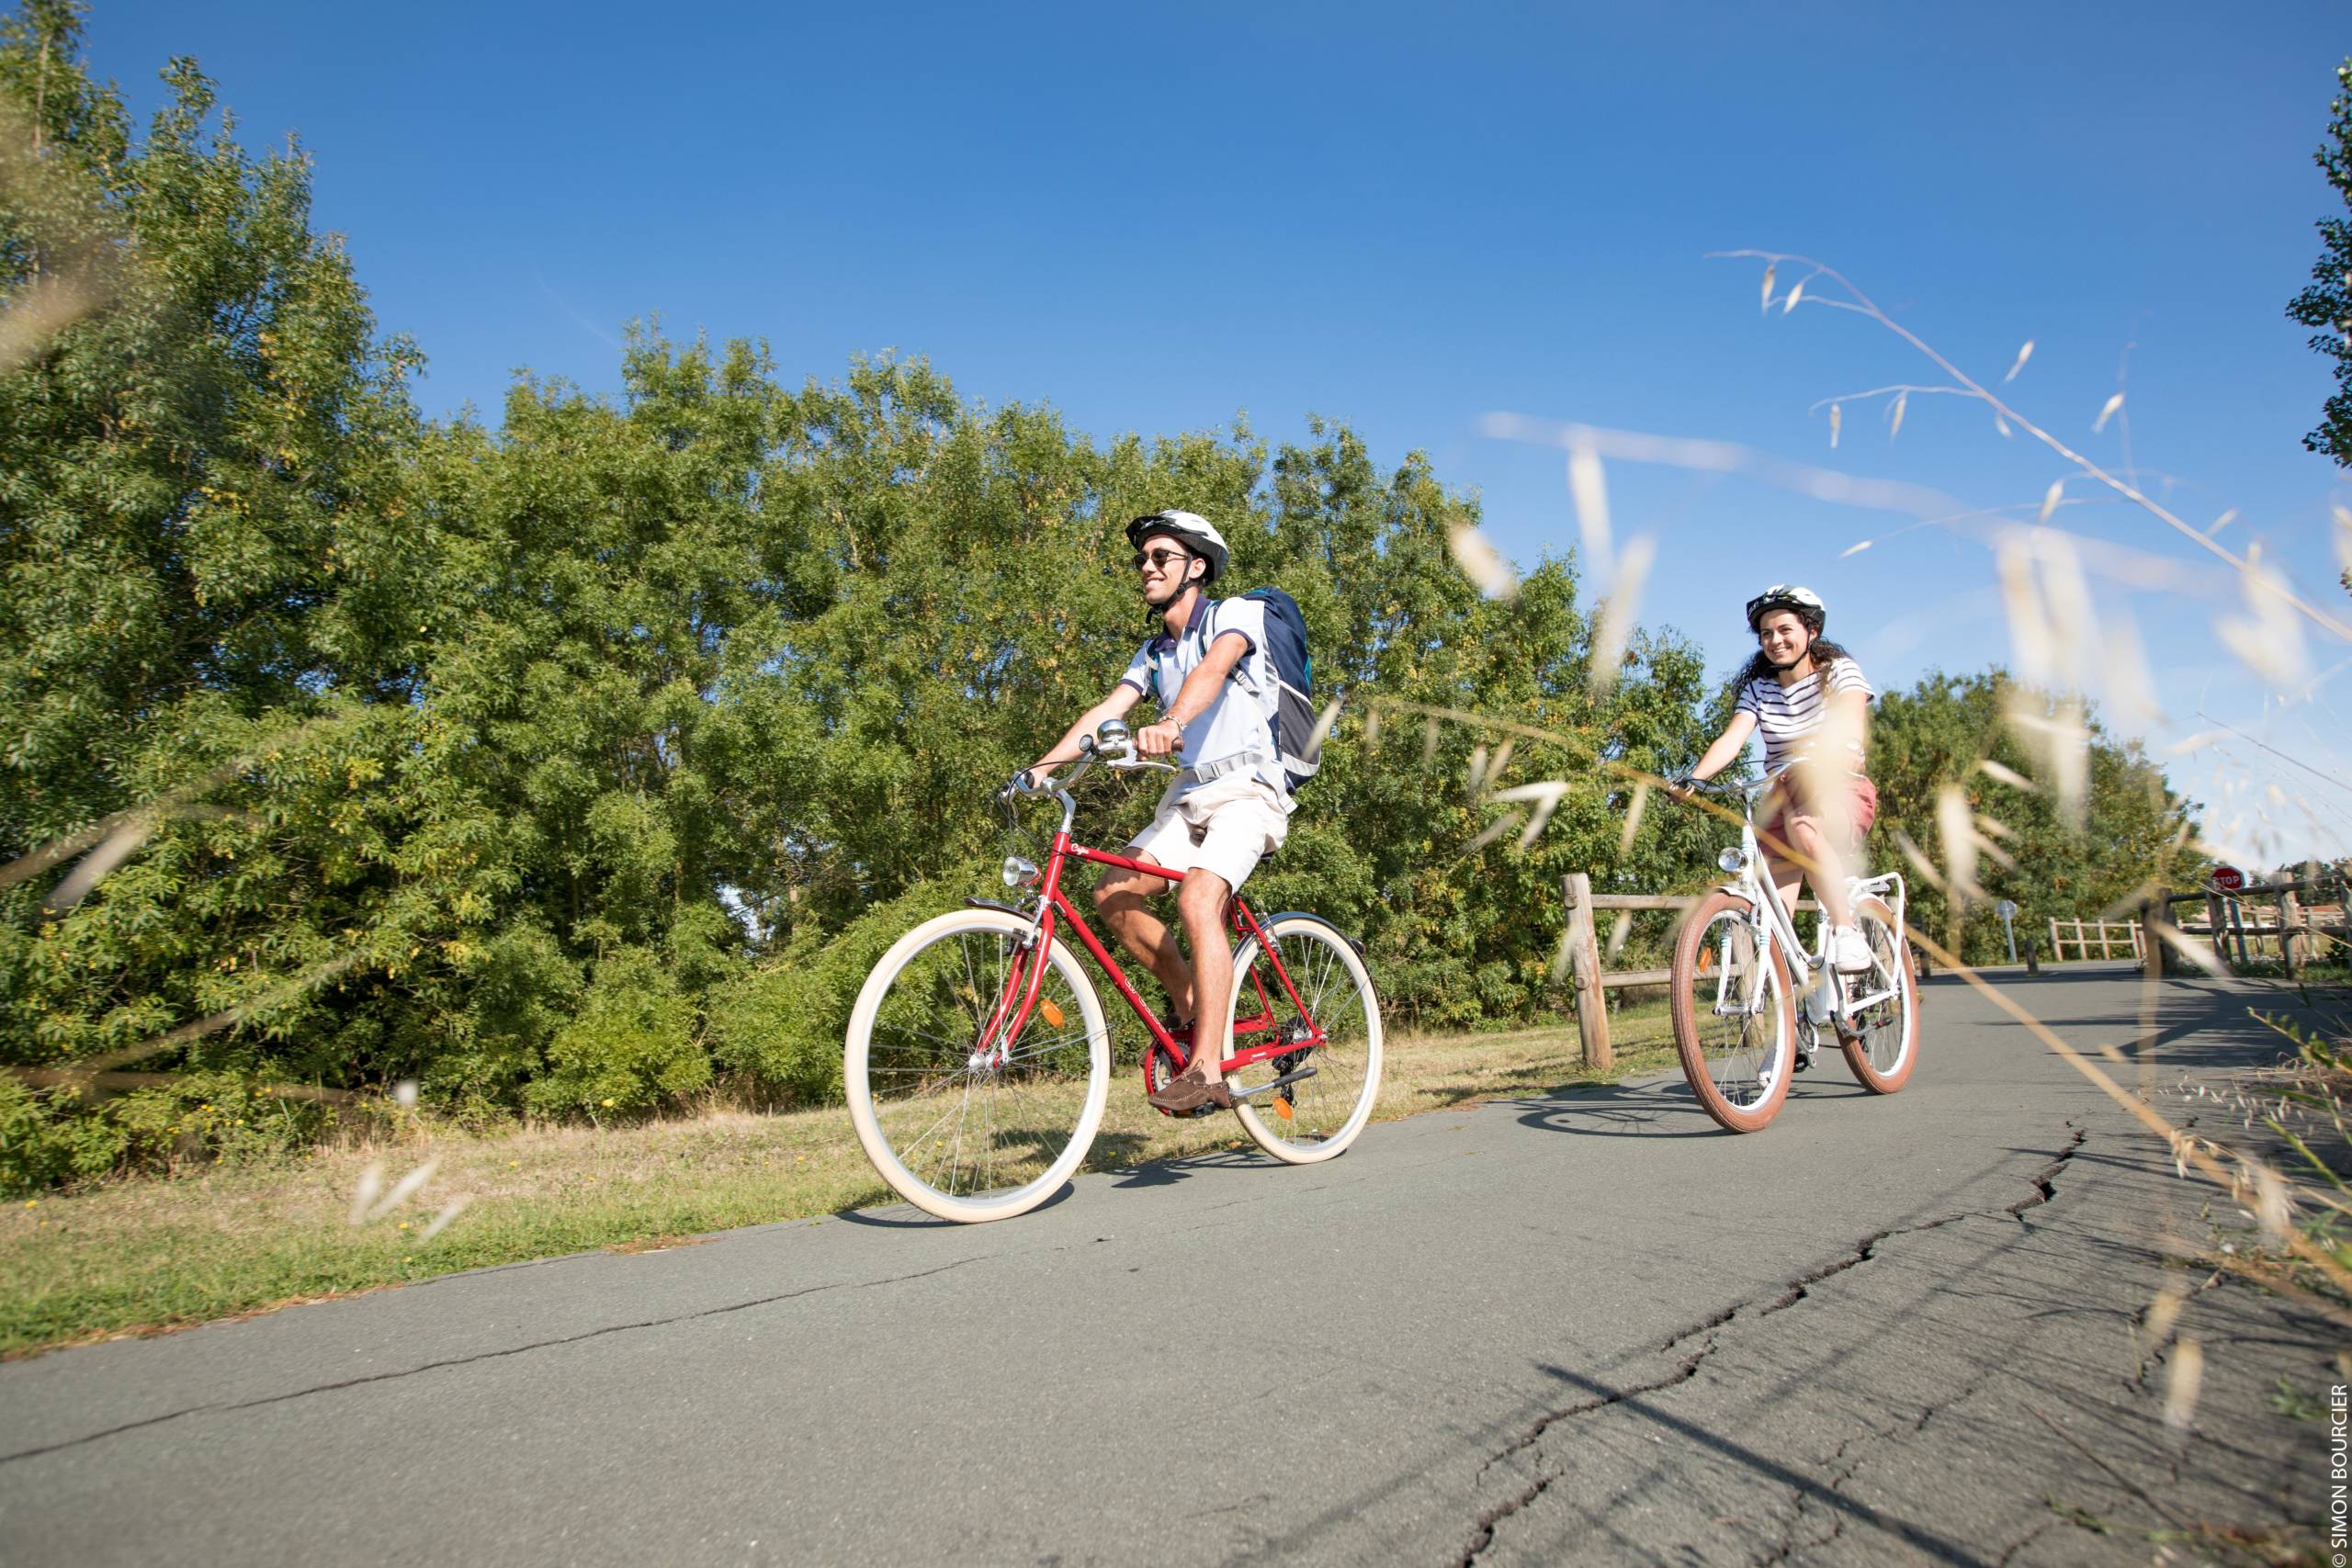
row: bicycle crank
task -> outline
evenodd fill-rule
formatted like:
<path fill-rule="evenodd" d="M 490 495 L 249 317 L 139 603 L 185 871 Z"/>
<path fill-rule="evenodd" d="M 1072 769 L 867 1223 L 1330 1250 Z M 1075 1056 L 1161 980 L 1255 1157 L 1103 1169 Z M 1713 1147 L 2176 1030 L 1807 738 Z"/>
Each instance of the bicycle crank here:
<path fill-rule="evenodd" d="M 1281 1089 L 1317 1074 L 1319 1069 L 1313 1066 L 1306 1066 L 1283 1075 L 1262 1085 L 1232 1091 L 1234 1100 L 1238 1100 Z"/>

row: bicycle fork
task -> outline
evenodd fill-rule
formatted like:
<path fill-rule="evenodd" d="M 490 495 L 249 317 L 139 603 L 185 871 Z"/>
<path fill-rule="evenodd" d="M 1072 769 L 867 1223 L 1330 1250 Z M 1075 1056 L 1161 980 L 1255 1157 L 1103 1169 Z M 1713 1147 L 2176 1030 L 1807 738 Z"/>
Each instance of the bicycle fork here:
<path fill-rule="evenodd" d="M 1039 997 L 1048 964 L 1046 944 L 1039 928 L 1035 926 L 1013 949 L 1018 957 L 1009 966 L 991 1010 L 967 1061 L 967 1071 L 975 1074 L 1001 1070 L 1010 1060 L 1012 1046 L 1035 1010 L 1046 1010 L 1048 1023 L 1059 1027 L 1058 1008 L 1049 999 Z"/>

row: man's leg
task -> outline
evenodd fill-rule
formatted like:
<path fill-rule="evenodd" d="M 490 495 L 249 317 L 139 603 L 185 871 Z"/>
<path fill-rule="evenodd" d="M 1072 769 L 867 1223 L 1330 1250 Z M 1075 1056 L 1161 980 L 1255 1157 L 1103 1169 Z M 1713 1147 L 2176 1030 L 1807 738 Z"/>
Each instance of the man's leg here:
<path fill-rule="evenodd" d="M 1196 867 L 1188 872 L 1178 892 L 1179 913 L 1194 959 L 1192 965 L 1195 1051 L 1188 1074 L 1216 1082 L 1216 1066 L 1228 1052 L 1228 1001 L 1232 986 L 1232 959 L 1225 931 L 1227 910 L 1231 886 L 1216 873 Z"/>
<path fill-rule="evenodd" d="M 1098 884 L 1093 897 L 1106 924 L 1130 953 L 1148 966 L 1161 983 L 1179 1019 L 1199 1017 L 1193 1003 L 1193 975 L 1168 926 L 1149 911 L 1146 901 L 1170 886 L 1160 877 L 1113 868 Z M 1159 864 L 1148 853 L 1135 852 L 1129 858 Z"/>

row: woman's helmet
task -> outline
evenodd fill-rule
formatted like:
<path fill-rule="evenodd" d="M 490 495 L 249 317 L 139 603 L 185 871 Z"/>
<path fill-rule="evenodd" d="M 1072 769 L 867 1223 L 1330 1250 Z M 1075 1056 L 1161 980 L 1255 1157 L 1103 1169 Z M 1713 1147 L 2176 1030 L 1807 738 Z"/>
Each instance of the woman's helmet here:
<path fill-rule="evenodd" d="M 1227 546 L 1216 527 L 1202 516 L 1187 511 L 1170 510 L 1139 516 L 1128 525 L 1125 534 L 1131 544 L 1139 547 L 1146 538 L 1156 536 L 1170 536 L 1207 565 L 1207 570 L 1200 582 L 1205 588 L 1224 573 L 1228 558 Z"/>
<path fill-rule="evenodd" d="M 1776 584 L 1747 603 L 1747 622 L 1752 633 L 1758 630 L 1761 618 L 1768 613 L 1777 609 L 1793 612 L 1814 636 L 1821 635 L 1826 623 L 1826 606 L 1823 601 L 1810 590 L 1801 586 Z"/>

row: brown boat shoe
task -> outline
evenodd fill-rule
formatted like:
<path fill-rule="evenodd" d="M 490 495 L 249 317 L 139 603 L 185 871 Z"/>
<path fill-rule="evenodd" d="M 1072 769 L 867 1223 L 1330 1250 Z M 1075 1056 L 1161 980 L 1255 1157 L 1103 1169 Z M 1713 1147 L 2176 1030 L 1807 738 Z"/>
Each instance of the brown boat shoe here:
<path fill-rule="evenodd" d="M 1228 1110 L 1234 1102 L 1232 1094 L 1221 1078 L 1208 1078 L 1188 1071 L 1171 1080 L 1159 1091 L 1148 1096 L 1148 1103 L 1159 1110 L 1180 1114 L 1206 1106 Z"/>

